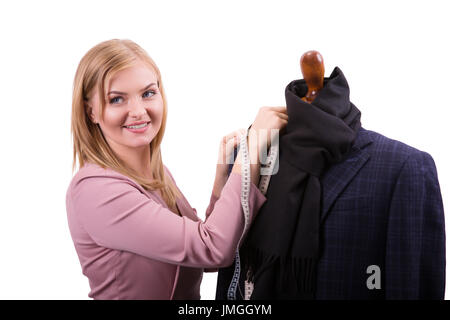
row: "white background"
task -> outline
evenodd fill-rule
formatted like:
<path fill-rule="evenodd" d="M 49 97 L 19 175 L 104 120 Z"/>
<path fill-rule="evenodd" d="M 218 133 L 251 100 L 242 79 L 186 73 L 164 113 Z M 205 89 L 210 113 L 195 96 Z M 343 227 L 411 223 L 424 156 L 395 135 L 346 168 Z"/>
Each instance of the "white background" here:
<path fill-rule="evenodd" d="M 161 71 L 169 103 L 168 125 L 163 143 L 163 158 L 191 205 L 203 214 L 207 206 L 214 178 L 216 156 L 220 137 L 236 129 L 249 127 L 260 106 L 285 105 L 284 88 L 291 80 L 302 78 L 299 67 L 299 57 L 311 48 L 320 51 L 324 57 L 326 77 L 336 65 L 343 70 L 351 89 L 351 100 L 362 112 L 362 126 L 431 153 L 436 163 L 445 208 L 449 207 L 450 174 L 448 81 L 450 52 L 448 44 L 449 20 L 445 1 L 319 1 L 111 1 L 2 1 L 0 5 L 0 50 L 1 142 L 0 173 L 1 185 L 0 218 L 0 299 L 88 299 L 89 282 L 82 274 L 66 221 L 65 193 L 71 178 L 72 146 L 70 132 L 70 118 L 73 77 L 81 57 L 97 43 L 114 38 L 131 39 L 143 47 L 157 63 Z M 201 292 L 203 299 L 214 299 L 217 274 L 205 274 Z"/>

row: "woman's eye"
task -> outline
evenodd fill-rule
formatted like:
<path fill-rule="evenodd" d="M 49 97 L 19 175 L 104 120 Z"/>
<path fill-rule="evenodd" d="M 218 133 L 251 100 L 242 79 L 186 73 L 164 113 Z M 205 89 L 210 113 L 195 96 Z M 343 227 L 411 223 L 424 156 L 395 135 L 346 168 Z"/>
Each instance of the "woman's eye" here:
<path fill-rule="evenodd" d="M 121 97 L 116 97 L 112 98 L 110 101 L 109 100 L 110 104 L 115 104 L 117 100 L 115 99 L 121 99 Z"/>
<path fill-rule="evenodd" d="M 154 95 L 156 92 L 152 90 L 151 90 L 144 92 L 144 98 L 150 97 Z M 116 97 L 115 97 L 109 100 L 109 103 L 112 104 L 117 104 L 119 102 L 118 99 L 122 99 L 122 97 L 118 96 Z M 149 93 L 151 93 L 151 95 L 146 95 Z"/>
<path fill-rule="evenodd" d="M 155 91 L 151 90 L 148 91 L 147 90 L 144 94 L 144 96 L 148 93 L 152 93 L 153 96 L 155 93 Z"/>

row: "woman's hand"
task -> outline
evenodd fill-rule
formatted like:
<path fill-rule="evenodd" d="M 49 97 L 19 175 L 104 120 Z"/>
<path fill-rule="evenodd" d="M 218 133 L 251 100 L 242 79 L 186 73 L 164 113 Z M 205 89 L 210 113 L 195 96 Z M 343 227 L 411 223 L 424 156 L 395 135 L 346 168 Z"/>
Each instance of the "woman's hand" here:
<path fill-rule="evenodd" d="M 245 129 L 239 129 L 234 131 L 227 135 L 222 138 L 219 148 L 218 162 L 218 166 L 226 165 L 227 167 L 234 162 L 234 150 L 238 145 L 240 141 L 242 135 L 245 134 Z"/>
<path fill-rule="evenodd" d="M 259 185 L 260 173 L 260 162 L 259 155 L 260 151 L 269 148 L 271 141 L 271 131 L 276 129 L 275 133 L 279 133 L 287 124 L 288 118 L 286 107 L 282 106 L 280 107 L 264 107 L 260 108 L 256 117 L 249 131 L 248 142 L 248 146 L 250 162 L 250 170 L 251 180 L 255 185 Z M 242 156 L 240 150 L 232 170 L 233 173 L 241 174 L 241 170 Z M 259 139 L 259 134 L 265 132 L 267 133 L 267 140 Z"/>
<path fill-rule="evenodd" d="M 264 107 L 260 108 L 256 117 L 249 131 L 249 135 L 247 138 L 251 168 L 251 180 L 257 186 L 260 176 L 260 171 L 259 152 L 264 148 L 269 148 L 271 141 L 271 130 L 282 130 L 287 124 L 288 119 L 286 107 L 283 106 L 279 107 Z M 223 137 L 220 144 L 218 160 L 216 168 L 216 175 L 213 190 L 215 196 L 219 197 L 222 190 L 228 178 L 228 170 L 229 164 L 234 163 L 232 172 L 241 174 L 241 150 L 234 161 L 234 150 L 239 144 L 241 136 L 245 133 L 246 129 L 239 129 Z M 266 141 L 260 140 L 259 135 L 264 129 L 267 134 Z"/>
<path fill-rule="evenodd" d="M 274 133 L 279 134 L 279 131 L 283 129 L 287 125 L 288 119 L 287 111 L 285 106 L 278 107 L 263 107 L 259 109 L 257 116 L 250 129 L 250 133 L 252 133 L 251 130 L 254 130 L 252 138 L 257 138 L 258 151 L 259 149 L 266 147 L 266 148 L 270 147 L 271 141 L 271 131 L 274 131 Z M 267 143 L 259 140 L 259 135 L 263 132 L 267 132 Z M 256 141 L 253 142 L 256 143 Z"/>
<path fill-rule="evenodd" d="M 219 151 L 216 169 L 216 175 L 213 190 L 213 194 L 219 198 L 220 193 L 228 178 L 228 169 L 230 164 L 234 163 L 234 151 L 240 142 L 241 136 L 245 133 L 245 129 L 239 129 L 223 137 L 220 142 Z"/>

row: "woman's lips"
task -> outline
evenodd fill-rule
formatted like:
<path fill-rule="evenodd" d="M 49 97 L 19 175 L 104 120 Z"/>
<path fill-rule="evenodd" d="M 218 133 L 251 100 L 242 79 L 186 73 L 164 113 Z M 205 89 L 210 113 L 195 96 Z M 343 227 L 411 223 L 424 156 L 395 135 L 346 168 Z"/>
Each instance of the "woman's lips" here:
<path fill-rule="evenodd" d="M 124 126 L 125 129 L 134 133 L 142 133 L 146 131 L 149 126 L 150 126 L 151 122 L 148 122 L 144 127 L 140 128 L 131 128 Z"/>

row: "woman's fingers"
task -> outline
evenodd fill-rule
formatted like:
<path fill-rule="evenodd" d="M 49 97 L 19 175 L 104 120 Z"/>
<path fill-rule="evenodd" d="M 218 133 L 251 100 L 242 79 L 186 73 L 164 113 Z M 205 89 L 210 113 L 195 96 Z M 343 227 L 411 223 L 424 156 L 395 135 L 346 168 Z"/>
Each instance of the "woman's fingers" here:
<path fill-rule="evenodd" d="M 283 106 L 281 107 L 273 107 L 273 109 L 276 113 L 277 116 L 281 119 L 283 124 L 282 126 L 284 126 L 286 125 L 288 120 L 287 109 L 287 108 Z"/>
<path fill-rule="evenodd" d="M 281 106 L 279 107 L 270 107 L 271 110 L 275 112 L 277 116 L 285 120 L 288 120 L 287 109 L 285 106 Z"/>
<path fill-rule="evenodd" d="M 280 112 L 286 114 L 287 114 L 287 110 L 286 106 L 279 106 L 275 107 L 268 107 L 273 111 Z"/>
<path fill-rule="evenodd" d="M 231 139 L 235 139 L 235 145 L 237 140 L 238 142 L 242 134 L 244 134 L 245 130 L 244 129 L 240 129 L 235 131 L 227 135 L 222 138 L 222 142 L 223 144 L 227 144 Z"/>
<path fill-rule="evenodd" d="M 252 125 L 252 128 L 257 130 L 257 132 L 262 129 L 268 130 L 268 139 L 270 142 L 271 132 L 272 129 L 282 129 L 287 125 L 288 119 L 287 111 L 286 106 L 276 106 L 274 107 L 262 107 L 259 111 L 255 120 Z M 232 154 L 235 148 L 239 145 L 241 136 L 247 131 L 244 129 L 238 129 L 228 134 L 222 138 L 221 146 L 220 151 L 220 155 L 221 163 L 225 162 Z"/>
<path fill-rule="evenodd" d="M 276 114 L 282 119 L 287 121 L 288 119 L 288 115 L 284 113 L 280 112 Z"/>
<path fill-rule="evenodd" d="M 239 129 L 230 133 L 222 138 L 220 147 L 219 152 L 219 164 L 223 164 L 230 163 L 232 154 L 234 153 L 234 150 L 238 145 L 240 141 L 241 136 L 245 133 L 245 129 Z"/>

